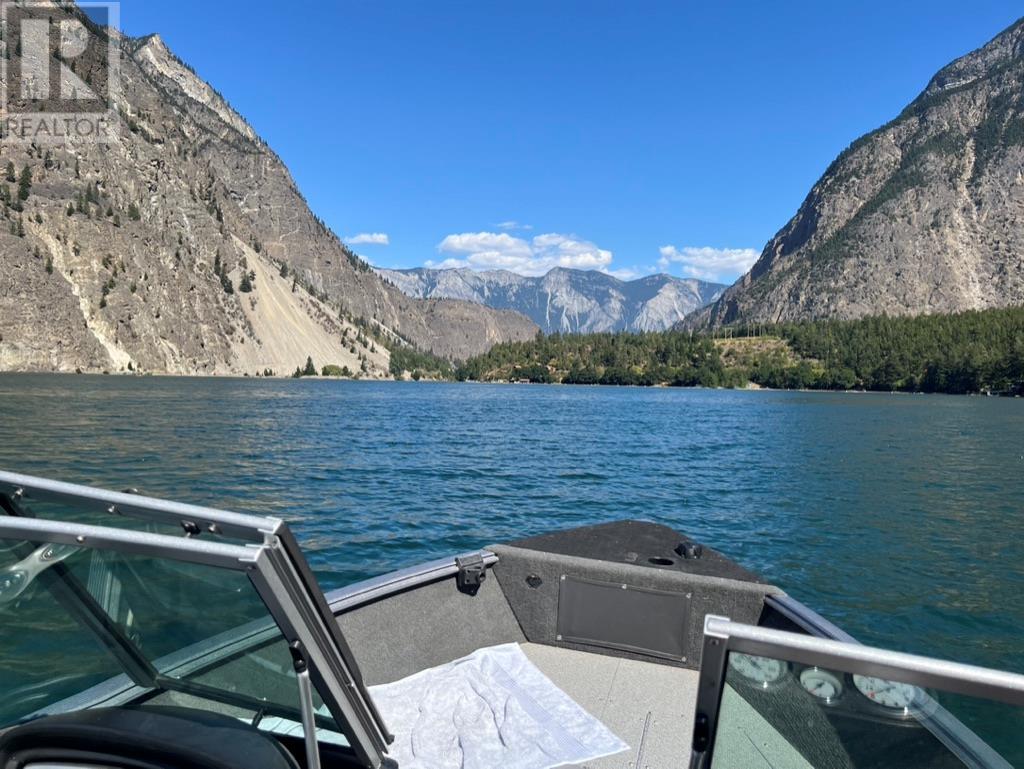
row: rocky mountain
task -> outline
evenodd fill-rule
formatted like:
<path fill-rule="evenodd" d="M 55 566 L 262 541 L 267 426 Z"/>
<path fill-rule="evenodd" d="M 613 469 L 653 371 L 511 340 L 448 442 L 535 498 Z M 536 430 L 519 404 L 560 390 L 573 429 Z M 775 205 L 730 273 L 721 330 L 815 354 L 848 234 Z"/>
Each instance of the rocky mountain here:
<path fill-rule="evenodd" d="M 982 48 L 946 66 L 895 120 L 850 145 L 832 164 L 811 191 L 795 216 L 768 244 L 755 267 L 713 305 L 686 322 L 696 327 L 748 321 L 760 322 L 946 312 L 1024 304 L 1024 23 L 1022 19 Z"/>
<path fill-rule="evenodd" d="M 526 317 L 465 302 L 411 299 L 381 279 L 314 216 L 282 161 L 225 99 L 168 50 L 159 36 L 131 40 L 112 33 L 119 52 L 121 88 L 117 96 L 117 136 L 108 145 L 73 142 L 51 146 L 1 145 L 0 160 L 0 370 L 121 371 L 186 374 L 290 373 L 310 355 L 318 367 L 330 362 L 373 377 L 387 375 L 389 356 L 380 339 L 459 359 L 482 352 L 498 341 L 531 338 L 538 330 Z M 82 57 L 74 61 L 76 75 L 86 82 L 102 75 L 98 59 Z M 73 4 L 53 5 L 53 18 L 87 21 Z"/>
<path fill-rule="evenodd" d="M 670 328 L 695 310 L 716 300 L 725 286 L 664 275 L 657 275 L 626 282 L 601 272 L 557 268 L 542 277 L 526 277 L 507 271 L 475 271 L 468 269 L 418 269 L 407 270 L 378 270 L 379 274 L 411 297 L 457 299 L 521 313 L 531 319 L 547 333 L 581 333 L 615 331 L 656 331 Z"/>

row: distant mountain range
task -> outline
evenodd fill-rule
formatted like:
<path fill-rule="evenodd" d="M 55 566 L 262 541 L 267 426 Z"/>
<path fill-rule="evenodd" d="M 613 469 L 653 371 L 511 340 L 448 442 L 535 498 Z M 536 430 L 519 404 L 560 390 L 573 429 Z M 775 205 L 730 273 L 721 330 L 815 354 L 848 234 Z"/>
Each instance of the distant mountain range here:
<path fill-rule="evenodd" d="M 1020 20 L 980 49 L 953 62 L 935 75 L 922 94 L 891 122 L 856 141 L 834 161 L 809 194 L 792 220 L 770 241 L 756 265 L 716 303 L 688 321 L 687 327 L 702 328 L 745 322 L 774 322 L 827 318 L 850 319 L 880 314 L 901 315 L 944 313 L 1024 304 L 1024 20 Z"/>
<path fill-rule="evenodd" d="M 669 329 L 691 313 L 715 301 L 726 286 L 689 279 L 682 279 L 662 274 L 626 282 L 601 272 L 556 268 L 541 277 L 526 277 L 507 271 L 475 271 L 468 269 L 436 269 L 419 268 L 407 270 L 377 270 L 378 274 L 408 296 L 419 299 L 457 299 L 485 305 L 500 310 L 514 310 L 530 318 L 546 333 L 586 333 L 616 331 L 657 331 Z"/>

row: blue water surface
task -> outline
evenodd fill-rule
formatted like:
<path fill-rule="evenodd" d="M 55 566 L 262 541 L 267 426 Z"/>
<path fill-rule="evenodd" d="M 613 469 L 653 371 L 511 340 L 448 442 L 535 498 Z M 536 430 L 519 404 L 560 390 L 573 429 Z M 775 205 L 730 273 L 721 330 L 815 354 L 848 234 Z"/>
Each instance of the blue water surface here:
<path fill-rule="evenodd" d="M 938 396 L 350 382 L 9 375 L 0 377 L 0 467 L 238 510 L 284 517 L 293 525 L 325 589 L 440 556 L 545 531 L 626 517 L 662 522 L 725 552 L 869 643 L 1024 672 L 1024 400 Z"/>

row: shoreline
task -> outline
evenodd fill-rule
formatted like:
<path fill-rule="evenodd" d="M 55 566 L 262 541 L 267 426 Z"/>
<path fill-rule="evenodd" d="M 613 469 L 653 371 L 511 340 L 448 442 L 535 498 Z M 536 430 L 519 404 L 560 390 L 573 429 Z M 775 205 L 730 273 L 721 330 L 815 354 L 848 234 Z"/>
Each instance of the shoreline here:
<path fill-rule="evenodd" d="M 424 379 L 418 380 L 390 377 L 383 378 L 371 377 L 366 378 L 306 376 L 297 379 L 291 376 L 257 376 L 238 374 L 186 374 L 152 373 L 139 374 L 126 372 L 108 373 L 52 371 L 0 371 L 0 379 L 7 377 L 41 377 L 131 379 L 242 381 L 264 381 L 279 382 L 298 381 L 339 382 L 359 384 L 394 384 L 425 385 L 438 384 L 500 387 L 567 388 L 620 390 L 744 392 L 865 395 L 978 397 L 1011 400 L 1024 399 L 1024 394 L 1012 394 L 979 392 L 963 393 L 856 389 L 842 390 L 801 388 L 787 389 L 753 386 L 732 388 L 724 387 L 653 385 L 621 385 L 546 383 L 441 379 Z"/>

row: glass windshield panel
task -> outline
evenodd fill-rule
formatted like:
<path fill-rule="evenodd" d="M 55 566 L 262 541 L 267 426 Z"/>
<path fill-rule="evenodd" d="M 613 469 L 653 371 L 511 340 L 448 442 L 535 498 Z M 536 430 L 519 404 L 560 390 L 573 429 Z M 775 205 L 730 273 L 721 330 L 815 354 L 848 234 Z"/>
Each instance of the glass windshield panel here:
<path fill-rule="evenodd" d="M 136 691 L 138 700 L 221 711 L 259 724 L 264 729 L 301 734 L 298 685 L 286 641 L 244 572 L 115 552 L 0 540 L 0 727 L 48 710 L 57 711 L 88 706 L 87 698 L 72 699 L 92 687 L 114 684 L 130 686 L 123 651 L 117 653 L 118 643 L 138 655 L 156 680 L 148 692 Z M 99 613 L 108 619 L 112 632 L 95 634 L 81 620 L 82 613 Z M 327 732 L 341 732 L 318 697 L 319 725 Z M 75 601 L 75 588 L 87 598 Z"/>
<path fill-rule="evenodd" d="M 50 577 L 45 573 L 23 587 L 26 577 L 9 567 L 22 561 L 26 552 L 33 552 L 35 548 L 0 539 L 0 696 L 0 728 L 49 705 L 117 677 L 123 670 L 117 660 L 105 652 L 104 648 L 94 636 L 82 631 L 82 627 L 45 586 Z M 130 680 L 123 675 L 115 684 L 128 685 Z M 9 597 L 14 590 L 23 590 L 17 597 Z"/>
<path fill-rule="evenodd" d="M 780 660 L 731 652 L 728 659 L 713 753 L 712 769 L 833 769 L 943 769 L 1024 767 L 1024 709 L 922 688 L 908 684 Z"/>
<path fill-rule="evenodd" d="M 182 521 L 164 522 L 137 515 L 122 514 L 110 506 L 88 500 L 78 500 L 73 504 L 41 500 L 33 497 L 31 494 L 15 499 L 5 495 L 3 502 L 10 510 L 0 509 L 0 515 L 12 512 L 20 516 L 52 521 L 73 522 L 124 530 L 141 531 L 172 536 L 184 536 Z M 241 540 L 224 536 L 220 531 L 212 532 L 207 528 L 198 533 L 203 539 L 234 544 L 244 544 Z"/>

